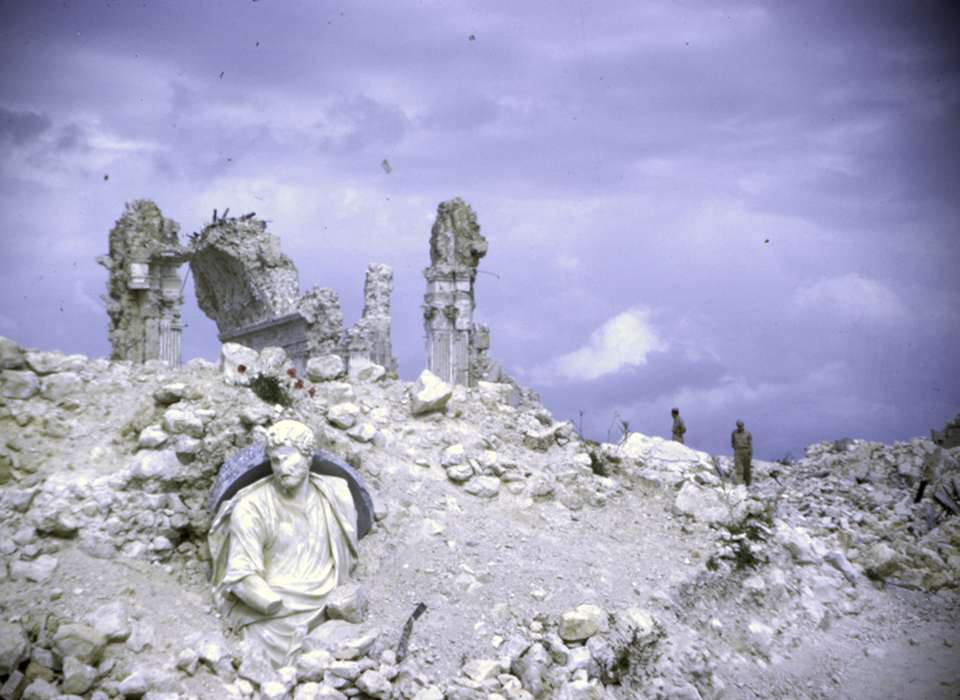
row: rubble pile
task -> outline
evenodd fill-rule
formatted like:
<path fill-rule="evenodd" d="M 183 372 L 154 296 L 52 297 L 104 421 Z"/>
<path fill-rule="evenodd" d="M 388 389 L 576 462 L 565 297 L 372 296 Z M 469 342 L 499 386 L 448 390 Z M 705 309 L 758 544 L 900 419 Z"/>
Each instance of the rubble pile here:
<path fill-rule="evenodd" d="M 374 362 L 347 363 L 336 352 L 313 356 L 302 372 L 281 349 L 224 344 L 218 364 L 195 360 L 175 370 L 160 362 L 136 364 L 29 350 L 0 338 L 0 698 L 11 698 L 287 698 L 537 699 L 739 697 L 750 670 L 777 668 L 812 640 L 829 640 L 833 630 L 881 614 L 893 589 L 954 598 L 960 573 L 960 521 L 932 501 L 929 494 L 951 488 L 958 471 L 951 461 L 917 505 L 913 501 L 932 442 L 920 439 L 888 446 L 860 441 L 816 444 L 794 465 L 756 461 L 753 487 L 730 483 L 731 462 L 658 437 L 630 434 L 617 445 L 585 442 L 569 422 L 556 421 L 532 394 L 510 383 L 449 384 L 427 370 L 409 383 Z M 358 468 L 373 496 L 376 524 L 362 543 L 356 579 L 367 605 L 345 603 L 330 614 L 329 634 L 286 669 L 259 665 L 217 617 L 210 597 L 207 496 L 222 462 L 261 438 L 264 427 L 288 417 L 313 428 L 321 446 Z M 400 629 L 421 600 L 429 611 L 415 626 L 408 653 L 401 653 Z M 835 681 L 827 678 L 806 689 L 804 697 L 830 697 Z M 791 695 L 785 682 L 769 697 Z"/>

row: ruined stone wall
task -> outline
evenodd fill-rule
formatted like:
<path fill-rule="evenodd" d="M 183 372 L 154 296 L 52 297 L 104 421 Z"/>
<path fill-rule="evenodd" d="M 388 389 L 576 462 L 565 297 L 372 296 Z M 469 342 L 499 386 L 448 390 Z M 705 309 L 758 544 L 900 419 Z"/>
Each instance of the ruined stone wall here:
<path fill-rule="evenodd" d="M 367 269 L 364 288 L 364 305 L 362 317 L 347 333 L 346 342 L 346 350 L 348 362 L 355 362 L 360 359 L 366 359 L 381 365 L 389 372 L 397 372 L 397 363 L 392 354 L 390 311 L 390 299 L 393 283 L 393 271 L 389 266 L 378 263 L 371 263 Z"/>
<path fill-rule="evenodd" d="M 423 308 L 426 337 L 427 368 L 446 382 L 473 386 L 477 379 L 471 368 L 472 360 L 477 357 L 476 332 L 473 316 L 475 306 L 474 285 L 478 263 L 487 252 L 487 240 L 481 235 L 474 211 L 459 197 L 439 204 L 430 239 L 431 266 L 424 271 L 427 284 Z"/>
<path fill-rule="evenodd" d="M 298 272 L 292 261 L 281 251 L 278 238 L 266 232 L 266 222 L 250 216 L 216 219 L 206 226 L 190 246 L 192 272 L 194 276 L 198 305 L 205 314 L 215 321 L 221 334 L 235 334 L 239 329 L 296 312 L 300 294 Z"/>
<path fill-rule="evenodd" d="M 179 224 L 163 217 L 156 204 L 149 200 L 136 200 L 127 204 L 124 212 L 109 234 L 109 254 L 97 259 L 110 273 L 105 301 L 107 306 L 112 359 L 139 363 L 154 359 L 163 360 L 177 367 L 181 360 L 181 310 L 183 301 L 181 280 L 178 270 L 184 259 L 184 252 L 178 241 Z"/>
<path fill-rule="evenodd" d="M 343 355 L 343 318 L 339 298 L 334 289 L 315 287 L 306 292 L 298 301 L 298 311 L 305 321 L 306 327 L 307 357 L 313 357 L 332 354 Z"/>

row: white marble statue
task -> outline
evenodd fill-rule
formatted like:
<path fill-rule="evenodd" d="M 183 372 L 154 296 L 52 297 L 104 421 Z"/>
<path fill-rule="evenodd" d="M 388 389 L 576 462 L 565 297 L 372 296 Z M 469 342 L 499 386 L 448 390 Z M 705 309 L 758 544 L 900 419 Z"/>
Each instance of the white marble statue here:
<path fill-rule="evenodd" d="M 266 448 L 273 474 L 239 491 L 234 497 L 220 505 L 208 537 L 213 564 L 214 595 L 220 611 L 233 627 L 241 629 L 245 638 L 261 646 L 272 663 L 277 667 L 291 663 L 300 651 L 304 638 L 324 620 L 324 603 L 331 590 L 348 580 L 357 558 L 357 512 L 346 480 L 310 472 L 310 460 L 315 448 L 315 435 L 305 424 L 286 419 L 268 428 Z"/>

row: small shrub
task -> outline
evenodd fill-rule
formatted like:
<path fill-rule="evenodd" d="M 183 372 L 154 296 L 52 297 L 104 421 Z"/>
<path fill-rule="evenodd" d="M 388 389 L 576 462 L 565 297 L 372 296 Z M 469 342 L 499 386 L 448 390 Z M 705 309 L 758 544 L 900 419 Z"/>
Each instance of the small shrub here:
<path fill-rule="evenodd" d="M 292 404 L 292 400 L 284 387 L 276 377 L 262 374 L 258 374 L 256 378 L 251 382 L 250 387 L 257 396 L 266 403 L 273 405 L 278 404 L 284 407 L 288 407 Z"/>

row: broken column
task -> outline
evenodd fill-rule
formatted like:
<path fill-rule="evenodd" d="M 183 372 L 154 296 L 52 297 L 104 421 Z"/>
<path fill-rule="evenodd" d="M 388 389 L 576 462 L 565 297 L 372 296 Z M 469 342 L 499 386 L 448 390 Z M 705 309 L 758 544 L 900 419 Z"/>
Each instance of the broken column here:
<path fill-rule="evenodd" d="M 181 310 L 183 302 L 181 280 L 178 269 L 184 260 L 184 252 L 178 241 L 179 224 L 163 217 L 156 204 L 149 200 L 136 200 L 127 204 L 124 213 L 116 223 L 109 236 L 109 254 L 96 260 L 109 270 L 108 291 L 104 298 L 110 320 L 109 337 L 111 344 L 111 359 L 140 363 L 158 358 L 176 367 L 181 363 Z"/>
<path fill-rule="evenodd" d="M 349 364 L 361 359 L 369 360 L 384 367 L 387 371 L 395 373 L 397 369 L 397 363 L 392 354 L 390 319 L 390 299 L 393 283 L 393 271 L 389 266 L 378 263 L 371 263 L 367 269 L 364 288 L 364 304 L 362 318 L 347 332 L 346 343 L 346 353 Z"/>
<path fill-rule="evenodd" d="M 259 350 L 272 345 L 283 348 L 296 367 L 303 370 L 308 357 L 341 352 L 343 329 L 339 300 L 332 290 L 315 288 L 300 297 L 298 268 L 281 250 L 278 239 L 266 231 L 266 222 L 256 218 L 253 213 L 236 218 L 217 217 L 215 211 L 213 222 L 206 226 L 191 245 L 191 269 L 194 275 L 198 305 L 205 314 L 217 323 L 220 342 L 234 342 Z"/>
<path fill-rule="evenodd" d="M 481 235 L 474 211 L 459 197 L 439 204 L 430 239 L 431 266 L 424 271 L 427 284 L 423 308 L 426 337 L 427 368 L 446 382 L 470 386 L 475 385 L 478 378 L 472 368 L 473 359 L 480 354 L 478 330 L 472 319 L 475 306 L 474 285 L 479 261 L 487 253 L 487 240 Z M 489 344 L 488 332 L 484 343 Z"/>

